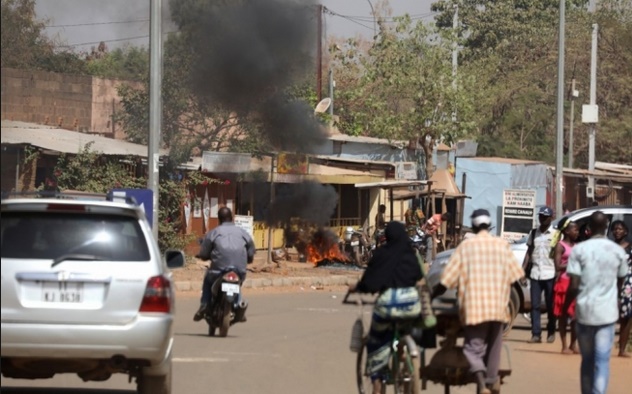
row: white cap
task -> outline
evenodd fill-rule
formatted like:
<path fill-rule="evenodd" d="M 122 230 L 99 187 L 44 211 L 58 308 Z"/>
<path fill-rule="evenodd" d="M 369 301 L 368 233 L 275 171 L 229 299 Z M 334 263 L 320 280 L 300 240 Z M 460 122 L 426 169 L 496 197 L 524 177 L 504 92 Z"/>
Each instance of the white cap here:
<path fill-rule="evenodd" d="M 476 226 L 477 227 L 483 224 L 491 225 L 491 217 L 488 210 L 482 209 L 478 209 L 473 212 L 471 216 L 472 222 L 472 226 Z"/>

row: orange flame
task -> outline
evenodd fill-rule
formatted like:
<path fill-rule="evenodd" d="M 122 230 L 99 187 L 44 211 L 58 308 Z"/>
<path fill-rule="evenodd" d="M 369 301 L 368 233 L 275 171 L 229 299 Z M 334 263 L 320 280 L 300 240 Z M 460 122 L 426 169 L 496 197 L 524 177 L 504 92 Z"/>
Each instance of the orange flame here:
<path fill-rule="evenodd" d="M 329 230 L 324 230 L 320 229 L 314 234 L 310 243 L 306 247 L 306 255 L 307 261 L 317 266 L 319 262 L 327 260 L 331 261 L 348 262 L 349 258 L 339 249 L 338 240 L 335 234 Z"/>

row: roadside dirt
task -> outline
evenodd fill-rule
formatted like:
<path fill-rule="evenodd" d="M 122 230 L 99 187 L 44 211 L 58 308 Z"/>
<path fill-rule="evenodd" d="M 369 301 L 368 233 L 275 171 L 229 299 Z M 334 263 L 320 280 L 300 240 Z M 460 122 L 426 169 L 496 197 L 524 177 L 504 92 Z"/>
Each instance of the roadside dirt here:
<path fill-rule="evenodd" d="M 341 264 L 337 264 L 329 266 L 321 266 L 317 267 L 310 263 L 298 262 L 296 256 L 289 256 L 290 260 L 282 260 L 278 262 L 267 263 L 267 257 L 264 253 L 260 253 L 264 256 L 257 255 L 254 262 L 248 266 L 247 279 L 254 279 L 260 278 L 264 279 L 310 277 L 346 276 L 359 278 L 363 271 L 352 266 Z M 173 281 L 189 281 L 193 283 L 201 281 L 204 276 L 208 263 L 196 259 L 195 261 L 188 264 L 183 268 L 172 270 Z M 251 288 L 244 289 L 249 293 L 264 292 L 271 293 L 303 291 L 339 291 L 345 288 L 342 286 L 272 286 L 255 289 Z M 198 292 L 192 291 L 187 293 L 197 294 Z"/>

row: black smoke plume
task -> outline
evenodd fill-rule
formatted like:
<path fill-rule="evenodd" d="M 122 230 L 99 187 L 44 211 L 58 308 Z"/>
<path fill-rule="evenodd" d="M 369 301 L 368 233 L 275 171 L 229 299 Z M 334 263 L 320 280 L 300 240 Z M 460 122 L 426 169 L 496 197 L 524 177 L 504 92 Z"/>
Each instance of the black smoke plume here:
<path fill-rule="evenodd" d="M 333 214 L 338 203 L 338 196 L 334 188 L 330 185 L 325 185 L 315 182 L 308 181 L 300 184 L 293 185 L 290 193 L 283 195 L 278 195 L 272 203 L 267 220 L 269 225 L 285 224 L 289 223 L 291 218 L 300 218 L 310 224 L 321 226 L 327 226 Z"/>
<path fill-rule="evenodd" d="M 317 10 L 314 0 L 205 0 L 207 4 L 201 8 L 197 20 L 190 30 L 192 47 L 196 59 L 193 71 L 193 86 L 197 94 L 208 98 L 241 116 L 259 121 L 275 149 L 289 151 L 304 151 L 312 144 L 324 138 L 324 131 L 313 115 L 313 109 L 305 103 L 293 102 L 286 97 L 286 89 L 300 81 L 307 71 L 314 70 L 317 32 Z"/>

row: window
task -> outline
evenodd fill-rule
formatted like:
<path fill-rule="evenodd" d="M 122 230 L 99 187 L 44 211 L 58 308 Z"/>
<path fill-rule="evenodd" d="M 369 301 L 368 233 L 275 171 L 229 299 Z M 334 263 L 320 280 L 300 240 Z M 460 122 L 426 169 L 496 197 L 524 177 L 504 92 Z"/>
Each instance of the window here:
<path fill-rule="evenodd" d="M 145 237 L 137 220 L 131 217 L 108 215 L 77 214 L 41 212 L 3 212 L 1 223 L 1 258 L 55 259 L 61 256 L 71 254 L 92 256 L 96 260 L 119 261 L 148 261 L 150 257 Z"/>

